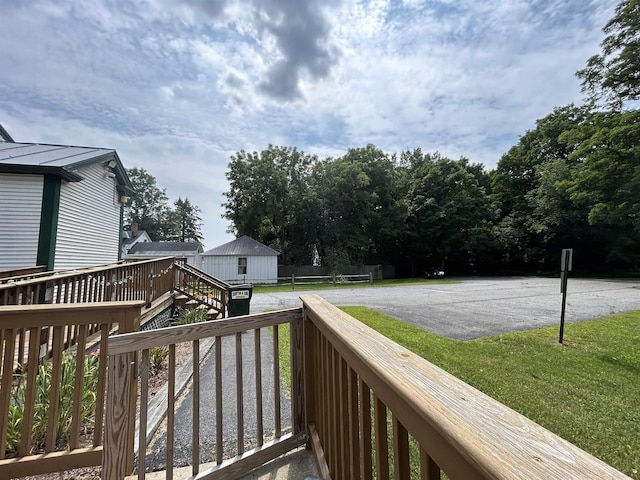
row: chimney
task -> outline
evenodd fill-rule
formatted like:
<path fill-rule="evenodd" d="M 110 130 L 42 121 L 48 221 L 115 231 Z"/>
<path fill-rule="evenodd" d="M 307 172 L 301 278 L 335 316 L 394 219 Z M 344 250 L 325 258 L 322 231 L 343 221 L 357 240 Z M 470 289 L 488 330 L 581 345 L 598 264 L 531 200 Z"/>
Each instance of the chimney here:
<path fill-rule="evenodd" d="M 138 225 L 137 223 L 133 223 L 131 226 L 131 234 L 132 238 L 133 238 L 137 237 L 138 233 Z"/>

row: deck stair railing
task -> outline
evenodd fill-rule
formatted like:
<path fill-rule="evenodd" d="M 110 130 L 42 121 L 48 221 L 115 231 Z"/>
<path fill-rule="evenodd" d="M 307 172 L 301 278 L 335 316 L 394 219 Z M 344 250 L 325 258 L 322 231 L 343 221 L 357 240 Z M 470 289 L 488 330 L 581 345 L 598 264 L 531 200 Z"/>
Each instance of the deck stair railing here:
<path fill-rule="evenodd" d="M 0 284 L 0 305 L 19 305 L 53 303 L 82 303 L 91 302 L 145 300 L 147 306 L 167 292 L 172 290 L 174 281 L 173 270 L 174 261 L 178 262 L 172 257 L 108 265 L 98 267 L 39 274 L 34 278 Z"/>
<path fill-rule="evenodd" d="M 131 385 L 137 381 L 132 366 L 137 351 L 141 349 L 139 453 L 146 450 L 148 359 L 151 347 L 169 346 L 169 380 L 167 396 L 166 447 L 166 479 L 173 476 L 175 381 L 175 344 L 192 341 L 194 353 L 199 351 L 199 342 L 214 339 L 214 375 L 201 375 L 198 368 L 193 368 L 191 418 L 192 474 L 197 480 L 235 478 L 308 441 L 315 456 L 319 477 L 337 480 L 368 479 L 440 479 L 442 471 L 451 479 L 628 479 L 625 475 L 369 328 L 316 295 L 302 295 L 302 308 L 174 327 L 158 332 L 139 332 L 109 338 L 109 384 L 102 479 L 120 480 L 133 471 L 134 461 L 130 441 L 135 423 L 135 409 L 130 400 Z M 262 429 L 264 369 L 260 367 L 262 345 L 266 345 L 260 330 L 272 328 L 274 388 L 279 388 L 279 327 L 289 323 L 291 372 L 291 432 L 283 433 L 279 416 L 274 430 Z M 202 391 L 216 397 L 215 405 L 221 406 L 223 391 L 235 387 L 237 420 L 235 456 L 225 458 L 221 407 L 208 412 L 199 410 Z M 201 430 L 215 418 L 216 433 L 214 466 L 201 468 Z M 259 420 L 258 445 L 247 450 L 244 418 L 247 413 L 247 397 L 256 399 L 251 409 Z M 248 357 L 245 338 L 253 333 L 255 372 L 245 371 L 242 357 Z M 235 366 L 223 364 L 222 343 L 235 342 Z M 144 454 L 138 456 L 138 478 L 145 478 L 146 458 Z M 255 381 L 254 396 L 248 395 L 243 374 Z M 235 370 L 236 384 L 230 386 L 227 377 Z M 281 407 L 276 401 L 276 416 Z M 198 365 L 196 353 L 193 364 Z"/>
<path fill-rule="evenodd" d="M 46 266 L 35 266 L 33 267 L 28 267 L 18 268 L 6 270 L 0 270 L 0 284 L 5 283 L 10 281 L 14 281 L 28 279 L 41 274 L 46 271 Z"/>
<path fill-rule="evenodd" d="M 175 279 L 174 290 L 188 297 L 189 301 L 207 309 L 208 316 L 213 319 L 226 317 L 227 309 L 227 296 L 230 285 L 189 264 L 183 263 L 175 265 Z"/>

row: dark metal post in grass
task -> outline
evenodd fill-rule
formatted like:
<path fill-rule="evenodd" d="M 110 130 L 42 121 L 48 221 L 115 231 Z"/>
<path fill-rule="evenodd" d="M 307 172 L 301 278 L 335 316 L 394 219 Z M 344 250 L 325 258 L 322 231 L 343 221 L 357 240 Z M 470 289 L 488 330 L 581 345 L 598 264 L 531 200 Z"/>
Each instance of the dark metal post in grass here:
<path fill-rule="evenodd" d="M 562 344 L 563 342 L 565 311 L 566 302 L 567 286 L 568 273 L 572 268 L 572 257 L 573 249 L 563 249 L 561 257 L 561 293 L 563 294 L 562 301 L 561 316 L 559 336 L 559 343 Z"/>

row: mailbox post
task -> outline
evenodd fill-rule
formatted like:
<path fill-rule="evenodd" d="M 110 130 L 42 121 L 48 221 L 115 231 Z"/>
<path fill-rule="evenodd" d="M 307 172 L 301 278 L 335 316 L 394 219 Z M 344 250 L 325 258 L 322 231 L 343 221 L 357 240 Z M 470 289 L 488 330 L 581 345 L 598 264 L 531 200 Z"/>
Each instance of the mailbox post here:
<path fill-rule="evenodd" d="M 562 299 L 561 316 L 559 336 L 559 343 L 562 344 L 563 342 L 565 311 L 566 302 L 567 286 L 568 272 L 572 270 L 572 263 L 573 249 L 563 249 L 561 257 L 561 287 Z"/>

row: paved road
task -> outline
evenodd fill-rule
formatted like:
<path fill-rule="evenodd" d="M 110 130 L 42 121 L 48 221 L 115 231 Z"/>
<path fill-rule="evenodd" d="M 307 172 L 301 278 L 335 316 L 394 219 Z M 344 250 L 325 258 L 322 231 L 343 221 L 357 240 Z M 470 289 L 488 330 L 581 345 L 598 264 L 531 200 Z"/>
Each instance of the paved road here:
<path fill-rule="evenodd" d="M 559 279 L 532 277 L 511 277 L 507 278 L 473 278 L 459 279 L 459 283 L 412 286 L 324 290 L 305 293 L 316 293 L 337 306 L 359 305 L 371 308 L 440 335 L 455 339 L 465 340 L 512 331 L 524 330 L 559 324 L 562 298 Z M 573 322 L 596 318 L 618 312 L 640 309 L 640 281 L 618 281 L 569 278 L 567 293 L 566 322 Z M 258 313 L 269 309 L 292 308 L 302 305 L 299 298 L 303 291 L 255 294 L 251 302 L 251 313 Z"/>

